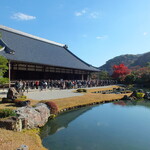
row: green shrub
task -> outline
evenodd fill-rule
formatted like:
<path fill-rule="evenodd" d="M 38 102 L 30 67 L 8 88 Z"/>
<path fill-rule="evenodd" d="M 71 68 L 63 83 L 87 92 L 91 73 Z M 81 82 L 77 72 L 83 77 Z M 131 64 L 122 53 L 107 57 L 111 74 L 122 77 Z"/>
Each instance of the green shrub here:
<path fill-rule="evenodd" d="M 19 98 L 23 98 L 26 99 L 28 97 L 24 95 Z"/>
<path fill-rule="evenodd" d="M 144 93 L 137 92 L 136 97 L 139 98 L 143 98 L 144 97 Z"/>
<path fill-rule="evenodd" d="M 25 101 L 27 99 L 25 98 L 17 98 L 19 99 L 15 99 L 15 101 Z"/>
<path fill-rule="evenodd" d="M 87 92 L 87 90 L 85 89 L 77 89 L 76 91 L 80 93 L 81 92 Z"/>
<path fill-rule="evenodd" d="M 14 110 L 6 108 L 7 109 L 0 109 L 0 118 L 4 118 L 12 116 L 16 116 L 16 112 L 15 114 Z"/>
<path fill-rule="evenodd" d="M 82 92 L 87 92 L 87 90 L 85 89 L 81 89 L 84 91 Z"/>
<path fill-rule="evenodd" d="M 50 117 L 50 119 L 55 119 L 56 115 L 55 114 L 51 114 Z"/>

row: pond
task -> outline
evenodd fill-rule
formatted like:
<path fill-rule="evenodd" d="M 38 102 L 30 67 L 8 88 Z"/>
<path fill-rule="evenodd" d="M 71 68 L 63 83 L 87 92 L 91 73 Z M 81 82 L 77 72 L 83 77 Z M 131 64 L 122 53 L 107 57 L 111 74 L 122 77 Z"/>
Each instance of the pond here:
<path fill-rule="evenodd" d="M 150 101 L 142 100 L 144 101 L 120 101 L 112 103 L 103 104 L 95 106 L 82 108 L 72 111 L 64 113 L 60 115 L 54 120 L 49 120 L 47 124 L 42 128 L 41 133 L 42 142 L 45 147 L 49 150 L 149 150 L 150 148 Z"/>

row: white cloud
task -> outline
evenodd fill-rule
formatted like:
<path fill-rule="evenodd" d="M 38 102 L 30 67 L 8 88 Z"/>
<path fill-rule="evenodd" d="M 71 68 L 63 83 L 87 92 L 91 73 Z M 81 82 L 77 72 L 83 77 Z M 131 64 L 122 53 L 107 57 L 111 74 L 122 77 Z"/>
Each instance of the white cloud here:
<path fill-rule="evenodd" d="M 144 32 L 143 34 L 144 36 L 148 35 L 148 32 Z"/>
<path fill-rule="evenodd" d="M 75 12 L 75 16 L 82 16 L 82 13 L 80 12 Z"/>
<path fill-rule="evenodd" d="M 87 38 L 89 36 L 87 34 L 83 34 L 82 36 L 83 38 Z"/>
<path fill-rule="evenodd" d="M 109 36 L 105 35 L 103 36 L 97 36 L 96 39 L 105 39 Z"/>
<path fill-rule="evenodd" d="M 93 12 L 89 14 L 89 17 L 93 19 L 95 19 L 99 17 L 99 13 L 97 12 Z"/>
<path fill-rule="evenodd" d="M 84 9 L 78 12 L 75 12 L 75 16 L 78 16 L 76 17 L 81 16 L 87 13 L 87 9 Z"/>
<path fill-rule="evenodd" d="M 79 17 L 80 16 L 87 15 L 85 16 L 92 19 L 96 19 L 99 18 L 100 14 L 99 12 L 95 11 L 91 12 L 88 8 L 86 8 L 80 11 L 75 12 L 75 16 Z"/>
<path fill-rule="evenodd" d="M 32 16 L 22 13 L 19 12 L 14 14 L 10 17 L 13 19 L 17 20 L 21 20 L 25 21 L 37 19 L 36 18 L 35 16 Z"/>

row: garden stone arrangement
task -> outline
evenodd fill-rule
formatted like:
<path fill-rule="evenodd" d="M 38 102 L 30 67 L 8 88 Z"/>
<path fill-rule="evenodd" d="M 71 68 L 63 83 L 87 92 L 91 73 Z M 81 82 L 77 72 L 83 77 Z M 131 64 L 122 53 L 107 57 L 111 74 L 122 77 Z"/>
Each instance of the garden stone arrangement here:
<path fill-rule="evenodd" d="M 2 102 L 5 103 L 15 103 L 16 105 L 16 106 L 20 107 L 24 106 L 28 106 L 30 103 L 30 101 L 28 100 L 26 100 L 26 96 L 24 96 L 23 92 L 17 92 L 17 90 L 15 88 L 11 87 L 10 89 L 9 87 L 7 94 L 7 98 L 2 98 Z"/>
<path fill-rule="evenodd" d="M 98 91 L 92 93 L 110 94 L 120 94 L 133 93 L 129 96 L 125 95 L 121 100 L 135 100 L 143 98 L 149 100 L 150 100 L 150 92 L 144 92 L 144 90 L 142 89 L 140 89 L 132 91 L 128 89 L 124 88 L 113 88 L 113 90 Z"/>
<path fill-rule="evenodd" d="M 129 93 L 133 92 L 129 90 L 124 88 L 113 88 L 113 90 L 108 90 L 100 91 L 92 92 L 95 93 L 108 94 L 122 94 Z"/>
<path fill-rule="evenodd" d="M 15 112 L 17 116 L 13 117 L 11 117 L 0 120 L 0 127 L 2 127 L 10 130 L 21 131 L 23 129 L 31 129 L 44 126 L 50 116 L 50 109 L 46 104 L 42 103 L 38 103 L 35 107 L 28 106 L 24 107 L 21 107 L 16 110 L 15 111 Z"/>

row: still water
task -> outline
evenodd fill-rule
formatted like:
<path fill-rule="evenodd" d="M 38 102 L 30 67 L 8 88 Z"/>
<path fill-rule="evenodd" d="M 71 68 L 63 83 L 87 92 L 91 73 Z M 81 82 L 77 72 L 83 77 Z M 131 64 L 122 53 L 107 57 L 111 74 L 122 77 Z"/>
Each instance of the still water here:
<path fill-rule="evenodd" d="M 150 101 L 143 100 L 145 101 L 133 101 L 135 102 L 127 101 L 121 101 L 113 103 L 109 103 L 90 107 L 83 108 L 66 113 L 59 115 L 55 120 L 51 120 L 45 125 L 41 131 L 41 136 L 43 144 L 47 149 L 52 150 L 150 150 Z"/>

